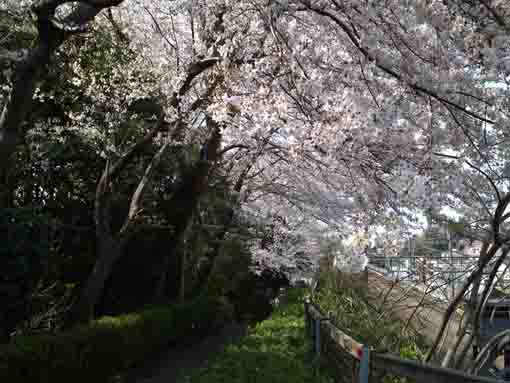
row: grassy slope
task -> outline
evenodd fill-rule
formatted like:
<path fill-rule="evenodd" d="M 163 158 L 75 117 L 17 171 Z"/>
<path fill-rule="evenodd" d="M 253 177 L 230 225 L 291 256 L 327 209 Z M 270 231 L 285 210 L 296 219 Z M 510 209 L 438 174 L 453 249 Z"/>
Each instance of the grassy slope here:
<path fill-rule="evenodd" d="M 391 353 L 409 359 L 422 359 L 427 350 L 426 341 L 422 334 L 418 333 L 410 327 L 406 327 L 406 318 L 401 318 L 397 315 L 389 315 L 393 310 L 398 309 L 403 310 L 393 300 L 389 300 L 383 305 L 378 301 L 372 301 L 367 298 L 367 293 L 362 289 L 354 288 L 348 283 L 339 283 L 338 274 L 333 272 L 321 274 L 322 288 L 315 294 L 314 303 L 320 307 L 322 312 L 329 312 L 332 320 L 337 327 L 341 329 L 359 342 L 369 345 L 373 349 L 379 352 Z M 387 291 L 383 291 L 382 296 L 387 295 Z"/>
<path fill-rule="evenodd" d="M 227 347 L 224 351 L 208 362 L 207 367 L 193 372 L 180 382 L 193 383 L 249 383 L 259 382 L 268 383 L 333 382 L 330 378 L 323 374 L 314 373 L 310 343 L 305 337 L 303 303 L 304 291 L 295 289 L 288 292 L 287 303 L 278 308 L 270 318 L 250 329 L 249 334 L 238 343 Z"/>

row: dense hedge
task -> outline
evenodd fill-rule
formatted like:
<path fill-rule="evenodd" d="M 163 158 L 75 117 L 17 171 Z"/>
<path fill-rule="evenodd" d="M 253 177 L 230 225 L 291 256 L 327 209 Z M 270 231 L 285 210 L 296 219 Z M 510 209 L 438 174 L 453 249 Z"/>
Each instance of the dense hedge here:
<path fill-rule="evenodd" d="M 80 326 L 68 331 L 55 335 L 44 335 L 15 338 L 11 344 L 3 346 L 0 350 L 0 382 L 19 383 L 35 382 L 40 383 L 93 383 L 109 382 L 115 374 L 143 360 L 147 355 L 182 337 L 206 331 L 223 322 L 229 314 L 222 303 L 206 297 L 201 297 L 190 303 L 174 306 L 149 308 L 141 312 L 113 317 L 103 317 L 86 326 Z"/>

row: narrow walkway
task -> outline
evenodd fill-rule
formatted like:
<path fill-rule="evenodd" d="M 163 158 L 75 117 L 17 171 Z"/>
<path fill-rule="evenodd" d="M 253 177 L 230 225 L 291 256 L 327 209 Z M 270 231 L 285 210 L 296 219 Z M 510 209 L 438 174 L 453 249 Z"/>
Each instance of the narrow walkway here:
<path fill-rule="evenodd" d="M 125 383 L 177 383 L 179 378 L 188 372 L 206 365 L 207 360 L 220 351 L 227 345 L 232 343 L 243 337 L 247 331 L 247 325 L 237 323 L 233 323 L 220 330 L 215 334 L 207 336 L 202 340 L 193 344 L 176 346 L 168 350 L 155 360 L 148 361 L 146 364 L 132 372 L 125 381 Z"/>

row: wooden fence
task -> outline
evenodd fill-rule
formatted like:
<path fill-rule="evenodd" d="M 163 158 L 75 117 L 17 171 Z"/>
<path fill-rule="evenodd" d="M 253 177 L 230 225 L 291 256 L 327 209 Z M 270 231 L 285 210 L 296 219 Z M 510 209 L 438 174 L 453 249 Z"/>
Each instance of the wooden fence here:
<path fill-rule="evenodd" d="M 335 373 L 335 382 L 355 383 L 382 383 L 391 382 L 388 377 L 406 377 L 409 382 L 424 383 L 502 383 L 498 380 L 479 376 L 469 375 L 457 370 L 433 366 L 387 354 L 382 354 L 371 351 L 368 346 L 360 343 L 338 328 L 330 321 L 328 316 L 321 312 L 319 308 L 307 299 L 305 305 L 306 324 L 313 341 L 315 353 L 329 365 Z"/>

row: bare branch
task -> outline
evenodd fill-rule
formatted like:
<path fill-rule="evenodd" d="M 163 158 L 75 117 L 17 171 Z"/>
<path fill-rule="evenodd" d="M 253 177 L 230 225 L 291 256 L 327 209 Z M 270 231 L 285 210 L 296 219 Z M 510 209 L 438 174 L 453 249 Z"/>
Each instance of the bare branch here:
<path fill-rule="evenodd" d="M 425 359 L 426 362 L 430 362 L 437 349 L 438 346 L 442 339 L 448 323 L 456 308 L 460 303 L 471 284 L 482 274 L 485 267 L 496 253 L 499 247 L 494 245 L 484 254 L 480 254 L 480 263 L 475 271 L 469 275 L 461 289 L 457 293 L 455 297 L 446 310 L 436 338 Z"/>
<path fill-rule="evenodd" d="M 242 144 L 232 144 L 222 149 L 218 154 L 220 156 L 224 155 L 225 153 L 233 149 L 239 148 L 240 149 L 250 149 L 250 146 Z"/>
<path fill-rule="evenodd" d="M 494 182 L 488 174 L 478 167 L 474 165 L 470 162 L 468 160 L 464 160 L 464 161 L 467 165 L 481 174 L 485 177 L 490 184 L 494 190 L 496 194 L 498 201 L 501 201 L 501 197 L 498 189 Z"/>
<path fill-rule="evenodd" d="M 186 77 L 180 87 L 178 91 L 174 93 L 170 101 L 170 106 L 177 107 L 180 98 L 190 89 L 192 81 L 200 74 L 214 65 L 220 60 L 219 57 L 212 57 L 210 58 L 206 58 L 200 61 L 194 63 L 189 66 Z"/>
<path fill-rule="evenodd" d="M 122 235 L 126 233 L 129 228 L 131 224 L 139 213 L 140 205 L 141 198 L 146 187 L 149 182 L 153 172 L 157 168 L 161 161 L 165 152 L 170 144 L 170 140 L 167 141 L 159 150 L 153 157 L 150 163 L 145 170 L 145 172 L 136 189 L 132 196 L 129 209 L 128 215 L 125 220 L 123 225 L 119 232 Z"/>
<path fill-rule="evenodd" d="M 166 35 L 162 30 L 159 24 L 159 23 L 150 10 L 145 6 L 144 7 L 144 8 L 151 18 L 152 19 L 157 31 L 166 42 L 173 50 L 177 50 L 177 48 L 175 44 L 170 41 Z"/>

